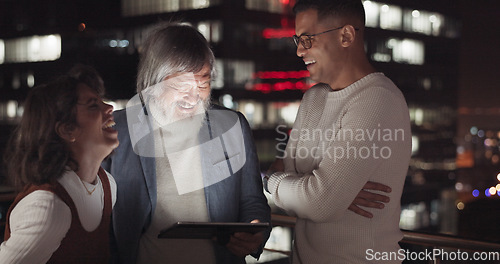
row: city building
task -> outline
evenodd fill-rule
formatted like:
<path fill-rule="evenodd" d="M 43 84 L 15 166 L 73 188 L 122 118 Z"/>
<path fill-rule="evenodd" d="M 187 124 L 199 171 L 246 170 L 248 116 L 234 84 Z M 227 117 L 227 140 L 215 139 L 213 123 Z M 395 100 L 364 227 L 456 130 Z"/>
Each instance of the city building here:
<path fill-rule="evenodd" d="M 103 2 L 78 0 L 51 5 L 38 1 L 19 3 L 12 1 L 2 3 L 6 8 L 1 7 L 0 42 L 0 123 L 1 131 L 0 152 L 4 145 L 8 134 L 21 115 L 23 99 L 30 88 L 66 71 L 71 65 L 78 62 L 94 66 L 104 78 L 109 98 L 117 108 L 123 107 L 134 94 L 139 47 L 150 26 L 159 21 L 181 20 L 196 27 L 209 41 L 217 58 L 217 76 L 213 83 L 213 100 L 227 107 L 238 110 L 245 114 L 253 129 L 262 169 L 266 169 L 284 146 L 286 133 L 293 123 L 303 92 L 314 84 L 301 60 L 296 55 L 296 47 L 291 38 L 294 33 L 294 17 L 291 10 L 295 0 L 151 0 L 147 1 L 117 0 Z M 367 20 L 366 47 L 369 57 L 374 66 L 392 79 L 405 95 L 410 110 L 413 150 L 402 201 L 401 228 L 455 234 L 459 234 L 458 213 L 456 142 L 459 78 L 459 54 L 461 34 L 460 14 L 453 1 L 421 1 L 381 0 L 364 2 Z"/>

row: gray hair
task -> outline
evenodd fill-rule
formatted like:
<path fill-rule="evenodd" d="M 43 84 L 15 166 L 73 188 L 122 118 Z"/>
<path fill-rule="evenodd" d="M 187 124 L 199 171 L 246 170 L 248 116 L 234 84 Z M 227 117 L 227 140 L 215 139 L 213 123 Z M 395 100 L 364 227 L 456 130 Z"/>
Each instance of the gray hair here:
<path fill-rule="evenodd" d="M 185 24 L 175 23 L 160 23 L 154 27 L 140 49 L 140 58 L 138 67 L 137 86 L 137 93 L 164 80 L 166 77 L 179 72 L 191 72 L 195 73 L 201 70 L 205 64 L 209 64 L 212 76 L 214 72 L 215 57 L 207 41 L 201 33 L 191 26 Z"/>

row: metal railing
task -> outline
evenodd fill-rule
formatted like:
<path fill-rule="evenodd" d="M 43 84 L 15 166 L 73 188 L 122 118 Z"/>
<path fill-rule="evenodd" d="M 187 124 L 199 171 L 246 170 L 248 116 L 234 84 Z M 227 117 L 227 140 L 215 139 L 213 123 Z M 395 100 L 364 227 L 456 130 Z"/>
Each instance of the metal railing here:
<path fill-rule="evenodd" d="M 441 234 L 430 234 L 405 230 L 401 230 L 403 233 L 402 243 L 430 247 L 433 249 L 447 248 L 448 249 L 458 249 L 467 251 L 486 252 L 500 252 L 500 243 L 495 243 L 482 241 Z M 274 214 L 272 216 L 273 227 L 274 226 L 294 227 L 296 222 L 296 217 Z M 437 264 L 442 261 L 438 258 L 429 261 L 429 263 L 433 263 Z M 291 252 L 280 252 L 289 256 Z"/>

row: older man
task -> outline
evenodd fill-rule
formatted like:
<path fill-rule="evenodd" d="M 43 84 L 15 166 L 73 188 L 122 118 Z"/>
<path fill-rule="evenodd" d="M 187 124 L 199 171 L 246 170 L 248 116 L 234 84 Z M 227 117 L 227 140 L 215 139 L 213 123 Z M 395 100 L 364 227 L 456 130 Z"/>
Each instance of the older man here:
<path fill-rule="evenodd" d="M 235 233 L 226 241 L 214 241 L 210 239 L 157 239 L 160 231 L 179 221 L 200 222 L 270 222 L 270 209 L 263 193 L 258 160 L 249 125 L 243 114 L 210 104 L 210 82 L 213 74 L 214 56 L 203 36 L 191 26 L 175 24 L 158 24 L 144 43 L 141 50 L 137 81 L 137 95 L 129 101 L 126 109 L 115 113 L 116 128 L 119 132 L 120 148 L 102 165 L 115 176 L 118 190 L 117 201 L 113 214 L 113 223 L 118 261 L 124 263 L 243 263 L 246 255 L 259 256 L 271 230 L 257 233 Z"/>

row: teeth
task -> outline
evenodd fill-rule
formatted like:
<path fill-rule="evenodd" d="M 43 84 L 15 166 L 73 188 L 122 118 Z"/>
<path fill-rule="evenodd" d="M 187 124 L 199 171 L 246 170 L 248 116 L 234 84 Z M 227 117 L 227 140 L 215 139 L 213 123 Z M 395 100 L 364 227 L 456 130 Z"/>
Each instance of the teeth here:
<path fill-rule="evenodd" d="M 306 66 L 307 65 L 312 64 L 317 62 L 314 60 L 310 61 L 305 61 Z"/>
<path fill-rule="evenodd" d="M 109 120 L 103 127 L 103 129 L 105 129 L 115 126 L 116 124 L 113 120 Z"/>
<path fill-rule="evenodd" d="M 179 104 L 179 105 L 181 108 L 190 109 L 194 108 L 196 105 L 184 104 Z"/>

